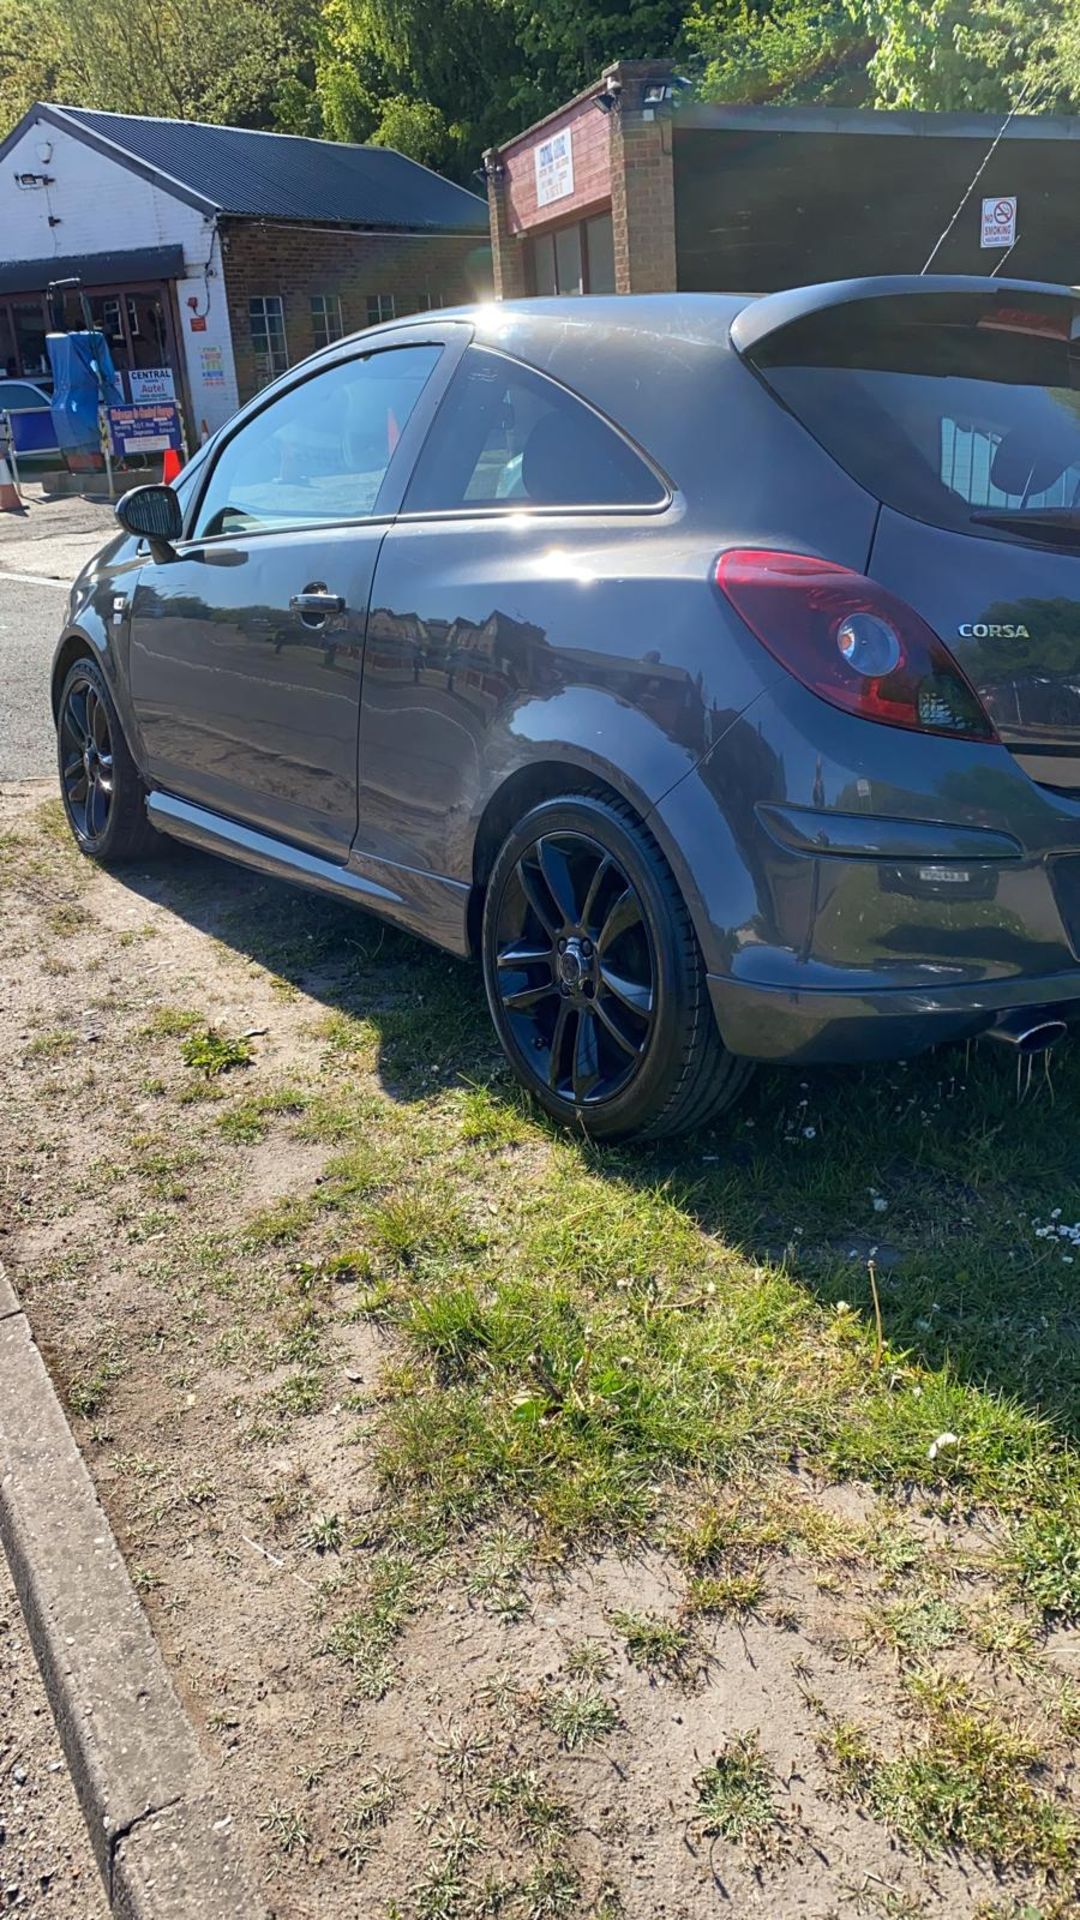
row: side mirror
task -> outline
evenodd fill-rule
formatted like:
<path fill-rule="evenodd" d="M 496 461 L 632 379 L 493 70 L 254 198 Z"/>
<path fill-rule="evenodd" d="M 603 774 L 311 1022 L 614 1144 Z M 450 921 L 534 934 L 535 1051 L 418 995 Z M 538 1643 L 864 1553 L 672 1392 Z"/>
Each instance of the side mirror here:
<path fill-rule="evenodd" d="M 115 512 L 120 525 L 129 533 L 148 541 L 155 559 L 166 560 L 174 557 L 173 544 L 183 536 L 183 515 L 180 501 L 170 485 L 154 484 L 141 486 L 130 490 L 116 503 Z"/>

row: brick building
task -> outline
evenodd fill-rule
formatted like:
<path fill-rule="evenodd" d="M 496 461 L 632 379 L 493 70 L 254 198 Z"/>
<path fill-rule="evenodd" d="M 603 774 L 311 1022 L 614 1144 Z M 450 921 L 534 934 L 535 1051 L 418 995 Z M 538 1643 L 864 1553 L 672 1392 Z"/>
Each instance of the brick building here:
<path fill-rule="evenodd" d="M 1080 120 L 1044 115 L 1015 116 L 1002 133 L 1001 116 L 692 103 L 669 62 L 622 62 L 607 68 L 596 83 L 545 119 L 485 155 L 496 290 L 499 295 L 682 290 L 760 292 L 835 278 L 921 270 L 942 235 L 933 263 L 940 272 L 989 273 L 1007 258 L 1009 275 L 1075 284 L 1080 277 L 1080 239 L 1074 210 L 1080 195 Z M 1013 248 L 984 242 L 983 202 L 1016 201 Z"/>
<path fill-rule="evenodd" d="M 0 145 L 0 368 L 49 387 L 47 287 L 54 280 L 77 278 L 105 335 L 129 399 L 141 398 L 145 383 L 164 384 L 182 403 L 192 437 L 216 427 L 263 383 L 319 346 L 383 318 L 484 297 L 492 287 L 485 201 L 389 149 L 38 104 Z M 68 298 L 68 324 L 79 324 L 76 305 Z"/>

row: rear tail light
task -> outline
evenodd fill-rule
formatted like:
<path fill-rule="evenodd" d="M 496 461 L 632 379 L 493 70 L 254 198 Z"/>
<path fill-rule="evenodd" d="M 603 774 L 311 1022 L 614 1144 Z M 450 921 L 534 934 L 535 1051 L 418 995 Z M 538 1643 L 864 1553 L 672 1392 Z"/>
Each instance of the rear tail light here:
<path fill-rule="evenodd" d="M 909 729 L 987 741 L 997 737 L 978 696 L 941 640 L 910 606 L 867 577 L 834 563 L 798 554 L 738 548 L 722 554 L 716 566 L 716 582 L 751 631 L 785 667 L 808 688 L 833 705 L 866 718 Z"/>

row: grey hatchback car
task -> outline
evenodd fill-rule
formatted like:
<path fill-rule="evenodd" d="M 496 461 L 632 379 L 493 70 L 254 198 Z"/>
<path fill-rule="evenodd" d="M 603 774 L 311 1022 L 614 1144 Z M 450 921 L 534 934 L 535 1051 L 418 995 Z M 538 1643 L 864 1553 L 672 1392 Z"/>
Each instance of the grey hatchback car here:
<path fill-rule="evenodd" d="M 733 1099 L 756 1061 L 867 1061 L 989 1032 L 1027 1051 L 1050 1045 L 1080 1008 L 1080 297 L 1064 288 L 998 280 L 905 277 L 824 285 L 754 299 L 692 295 L 534 301 L 416 316 L 334 344 L 259 393 L 192 461 L 172 488 L 138 487 L 117 508 L 122 531 L 76 582 L 51 677 L 64 807 L 80 849 L 104 863 L 143 858 L 169 836 L 345 899 L 482 963 L 492 1018 L 516 1074 L 548 1112 L 599 1139 L 672 1133 L 707 1121 Z"/>

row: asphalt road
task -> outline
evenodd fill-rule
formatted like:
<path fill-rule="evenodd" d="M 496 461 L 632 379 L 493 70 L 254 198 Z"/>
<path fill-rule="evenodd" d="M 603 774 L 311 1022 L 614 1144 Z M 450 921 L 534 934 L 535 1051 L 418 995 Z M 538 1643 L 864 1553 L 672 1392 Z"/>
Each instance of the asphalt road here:
<path fill-rule="evenodd" d="M 35 581 L 0 570 L 0 659 L 4 671 L 0 685 L 0 781 L 50 777 L 55 768 L 55 749 L 48 694 L 49 667 L 63 617 L 68 587 L 60 582 Z"/>

